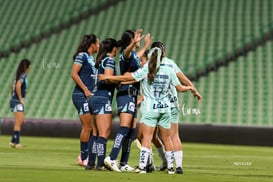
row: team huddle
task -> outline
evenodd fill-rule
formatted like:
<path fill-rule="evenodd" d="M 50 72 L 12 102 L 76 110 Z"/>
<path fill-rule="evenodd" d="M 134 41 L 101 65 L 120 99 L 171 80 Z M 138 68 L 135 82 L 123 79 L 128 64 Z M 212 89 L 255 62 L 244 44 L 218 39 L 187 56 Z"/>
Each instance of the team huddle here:
<path fill-rule="evenodd" d="M 183 174 L 183 169 L 182 165 L 183 157 L 183 152 L 181 143 L 178 132 L 179 108 L 177 91 L 181 92 L 190 91 L 199 102 L 203 99 L 189 79 L 183 74 L 174 61 L 166 57 L 164 45 L 162 42 L 152 42 L 151 34 L 142 35 L 142 29 L 135 30 L 137 31 L 129 30 L 123 32 L 119 41 L 110 38 L 100 41 L 96 35 L 92 34 L 83 37 L 73 58 L 74 62 L 72 67 L 71 76 L 76 84 L 72 96 L 72 101 L 78 112 L 82 127 L 80 138 L 80 149 L 81 153 L 78 157 L 78 163 L 83 166 L 88 170 L 94 169 L 99 170 L 112 170 L 116 172 L 134 172 L 142 174 L 155 170 L 151 149 L 152 149 L 151 143 L 153 142 L 162 161 L 161 170 L 167 169 L 168 174 Z M 107 141 L 111 132 L 112 120 L 112 102 L 115 90 L 117 90 L 116 97 L 120 126 L 115 137 L 109 156 L 106 156 L 106 151 Z M 129 165 L 129 159 L 131 143 L 134 139 L 136 134 L 140 150 L 139 163 L 138 167 L 134 168 Z M 137 120 L 137 106 L 141 105 L 141 117 L 138 129 L 136 132 Z M 119 53 L 119 70 L 115 64 L 115 58 Z M 121 150 L 119 164 L 117 164 L 117 157 Z M 145 44 L 140 48 L 140 42 L 144 39 Z M 97 54 L 95 59 L 92 55 Z"/>

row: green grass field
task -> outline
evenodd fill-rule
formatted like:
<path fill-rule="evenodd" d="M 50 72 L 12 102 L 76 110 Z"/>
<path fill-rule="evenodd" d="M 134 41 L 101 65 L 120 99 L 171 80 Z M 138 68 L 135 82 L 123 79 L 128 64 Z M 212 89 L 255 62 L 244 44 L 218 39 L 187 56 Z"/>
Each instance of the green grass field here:
<path fill-rule="evenodd" d="M 25 147 L 24 149 L 18 149 L 10 148 L 8 144 L 10 140 L 10 136 L 0 136 L 0 181 L 3 182 L 57 182 L 83 181 L 114 182 L 128 181 L 132 182 L 137 181 L 147 181 L 151 182 L 156 181 L 178 182 L 185 181 L 206 181 L 210 182 L 217 181 L 242 182 L 261 181 L 273 181 L 273 147 L 267 147 L 242 146 L 222 145 L 200 144 L 186 143 L 183 145 L 184 149 L 184 175 L 169 175 L 165 172 L 161 172 L 157 171 L 152 173 L 142 175 L 129 173 L 117 173 L 109 171 L 102 172 L 98 171 L 85 171 L 84 168 L 77 165 L 76 157 L 79 153 L 79 139 L 57 138 L 52 138 L 30 137 L 22 136 L 21 140 Z M 133 143 L 130 159 L 130 164 L 134 167 L 138 162 L 139 151 Z M 154 152 L 155 161 L 158 166 L 161 163 Z M 108 141 L 108 154 L 112 146 L 112 141 Z"/>

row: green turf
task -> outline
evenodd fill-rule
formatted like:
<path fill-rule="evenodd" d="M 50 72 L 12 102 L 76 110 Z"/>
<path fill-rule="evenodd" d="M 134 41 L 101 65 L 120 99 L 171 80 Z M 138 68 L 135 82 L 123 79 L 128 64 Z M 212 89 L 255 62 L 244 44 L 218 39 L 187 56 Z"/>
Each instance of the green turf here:
<path fill-rule="evenodd" d="M 226 181 L 243 182 L 260 181 L 272 181 L 273 177 L 273 147 L 267 147 L 240 146 L 222 145 L 197 144 L 187 143 L 184 144 L 184 169 L 185 173 L 182 175 L 169 175 L 164 172 L 156 172 L 149 174 L 139 175 L 139 174 L 107 172 L 87 171 L 77 165 L 76 158 L 79 152 L 79 139 L 55 138 L 50 138 L 30 137 L 22 136 L 21 140 L 25 147 L 24 149 L 17 149 L 9 148 L 8 144 L 11 136 L 0 136 L 0 182 L 52 182 L 56 181 L 60 182 L 95 181 L 102 182 L 141 181 L 158 182 L 162 181 L 169 182 L 196 181 L 196 182 L 203 181 L 213 182 Z M 130 165 L 135 166 L 138 162 L 139 150 L 132 144 L 132 151 L 130 159 Z M 160 163 L 155 152 L 154 156 L 157 166 Z M 108 145 L 108 153 L 113 143 L 109 140 Z"/>

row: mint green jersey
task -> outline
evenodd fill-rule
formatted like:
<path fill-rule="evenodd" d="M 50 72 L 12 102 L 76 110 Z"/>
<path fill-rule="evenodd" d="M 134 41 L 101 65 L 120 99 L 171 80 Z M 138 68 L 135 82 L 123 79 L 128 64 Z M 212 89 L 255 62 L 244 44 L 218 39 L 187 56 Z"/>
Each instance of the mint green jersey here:
<path fill-rule="evenodd" d="M 148 70 L 148 63 L 143 66 L 144 67 L 132 73 L 133 78 L 137 81 L 141 81 L 141 85 L 143 90 L 144 97 L 144 101 L 142 103 L 142 113 L 146 112 L 150 112 L 161 113 L 170 112 L 171 104 L 170 102 L 169 91 L 172 85 L 174 87 L 180 84 L 180 83 L 177 77 L 172 68 L 164 64 L 161 64 L 159 69 L 155 77 L 154 82 L 150 84 L 147 76 L 149 71 Z"/>
<path fill-rule="evenodd" d="M 173 86 L 171 86 L 169 91 L 169 95 L 171 103 L 171 107 L 174 107 L 179 108 L 178 97 L 177 91 L 175 87 Z M 173 60 L 166 57 L 165 56 L 162 60 L 162 64 L 171 68 L 176 75 L 178 72 L 182 72 L 175 62 Z"/>

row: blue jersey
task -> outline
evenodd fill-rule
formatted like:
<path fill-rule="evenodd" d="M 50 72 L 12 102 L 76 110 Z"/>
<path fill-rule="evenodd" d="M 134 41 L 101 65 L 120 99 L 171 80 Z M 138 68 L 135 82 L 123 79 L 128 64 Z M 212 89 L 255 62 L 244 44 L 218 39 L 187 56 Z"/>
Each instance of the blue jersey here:
<path fill-rule="evenodd" d="M 106 81 L 98 81 L 97 86 L 97 91 L 95 92 L 95 96 L 99 96 L 108 97 L 111 102 L 112 102 L 113 97 L 116 85 L 114 84 L 108 84 L 104 82 Z M 112 69 L 114 71 L 114 75 L 117 75 L 117 70 L 116 68 L 114 59 L 110 57 L 105 57 L 102 61 L 100 65 L 99 66 L 98 70 L 98 74 L 104 74 L 105 69 Z"/>
<path fill-rule="evenodd" d="M 87 53 L 83 52 L 79 52 L 74 61 L 74 64 L 78 64 L 82 67 L 81 68 L 78 74 L 81 80 L 86 86 L 90 92 L 94 92 L 95 88 L 95 79 L 97 78 L 96 75 L 95 63 L 94 58 Z M 74 91 L 74 93 L 83 92 L 81 88 L 77 85 L 76 84 Z"/>
<path fill-rule="evenodd" d="M 19 81 L 21 82 L 21 94 L 22 98 L 25 98 L 26 94 L 26 91 L 28 87 L 28 83 L 26 74 L 24 73 L 23 73 L 18 77 L 20 78 L 16 81 L 15 79 L 13 83 L 13 88 L 12 99 L 16 99 L 19 100 L 18 96 L 16 92 L 16 82 Z"/>
<path fill-rule="evenodd" d="M 141 68 L 140 60 L 135 51 L 132 51 L 131 53 L 131 57 L 128 59 L 127 60 L 124 56 L 124 50 L 123 52 L 120 56 L 120 74 L 122 75 L 126 72 L 133 72 Z M 140 82 L 132 84 L 124 85 L 123 85 L 119 87 L 118 92 L 126 91 L 131 87 L 135 87 L 138 91 L 140 88 Z"/>

